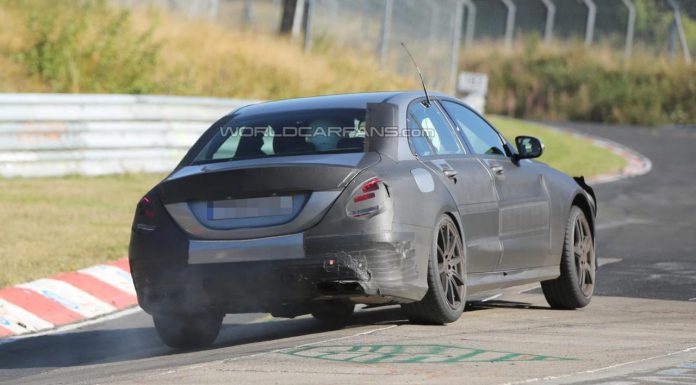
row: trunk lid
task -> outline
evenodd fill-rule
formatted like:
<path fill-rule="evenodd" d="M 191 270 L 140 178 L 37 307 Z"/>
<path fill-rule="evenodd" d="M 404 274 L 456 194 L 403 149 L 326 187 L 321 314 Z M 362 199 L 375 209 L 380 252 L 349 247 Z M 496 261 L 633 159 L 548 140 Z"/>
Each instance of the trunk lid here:
<path fill-rule="evenodd" d="M 180 226 L 193 237 L 204 239 L 244 239 L 275 236 L 300 232 L 317 223 L 348 184 L 364 169 L 379 162 L 380 158 L 376 152 L 360 153 L 321 154 L 231 161 L 184 167 L 171 175 L 160 184 L 160 196 L 168 212 Z"/>

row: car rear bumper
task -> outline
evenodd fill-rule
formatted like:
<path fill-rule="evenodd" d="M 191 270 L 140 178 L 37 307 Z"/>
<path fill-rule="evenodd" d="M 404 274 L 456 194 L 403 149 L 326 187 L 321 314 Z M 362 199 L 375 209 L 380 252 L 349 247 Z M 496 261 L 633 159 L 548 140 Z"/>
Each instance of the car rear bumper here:
<path fill-rule="evenodd" d="M 172 242 L 172 234 L 145 234 L 134 230 L 131 242 L 130 255 L 131 269 L 141 307 L 148 312 L 189 312 L 218 311 L 224 313 L 253 312 L 269 312 L 289 316 L 306 312 L 305 308 L 311 300 L 329 298 L 351 298 L 358 302 L 390 301 L 407 302 L 421 298 L 425 291 L 416 285 L 417 277 L 413 232 L 388 232 L 372 234 L 309 236 L 303 233 L 251 240 L 225 241 L 190 240 L 177 229 L 171 229 L 178 233 Z"/>

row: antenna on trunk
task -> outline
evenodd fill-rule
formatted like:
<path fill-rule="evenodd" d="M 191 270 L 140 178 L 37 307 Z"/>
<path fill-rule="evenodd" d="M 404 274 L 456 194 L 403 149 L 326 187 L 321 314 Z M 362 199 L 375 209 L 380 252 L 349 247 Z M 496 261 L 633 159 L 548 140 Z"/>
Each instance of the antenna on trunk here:
<path fill-rule="evenodd" d="M 426 107 L 429 107 L 431 103 L 429 97 L 425 83 L 420 69 L 414 58 L 406 46 L 404 42 L 401 42 L 401 45 L 404 49 L 410 58 L 415 67 L 418 74 L 420 78 L 423 89 L 426 99 L 426 104 L 425 102 Z"/>

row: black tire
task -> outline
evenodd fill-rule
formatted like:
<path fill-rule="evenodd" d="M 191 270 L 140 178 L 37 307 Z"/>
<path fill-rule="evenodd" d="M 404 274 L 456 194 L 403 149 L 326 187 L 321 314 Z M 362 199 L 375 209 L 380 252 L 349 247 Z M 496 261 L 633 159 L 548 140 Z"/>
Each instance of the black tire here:
<path fill-rule="evenodd" d="M 596 281 L 596 260 L 594 238 L 589 222 L 583 210 L 573 205 L 566 228 L 563 252 L 560 267 L 561 275 L 556 279 L 541 282 L 543 292 L 548 303 L 552 308 L 568 310 L 582 308 L 590 304 Z"/>
<path fill-rule="evenodd" d="M 153 316 L 154 324 L 158 334 L 163 342 L 167 345 L 173 348 L 199 348 L 208 346 L 213 343 L 220 331 L 222 322 L 224 315 L 218 315 L 205 314 L 195 315 L 166 315 L 158 314 Z"/>
<path fill-rule="evenodd" d="M 316 319 L 324 321 L 336 322 L 337 321 L 347 321 L 354 312 L 355 304 L 352 302 L 345 300 L 323 300 L 319 301 L 311 302 L 311 315 Z"/>
<path fill-rule="evenodd" d="M 402 308 L 412 323 L 425 324 L 444 324 L 453 322 L 459 319 L 464 310 L 466 302 L 466 267 L 465 252 L 462 240 L 456 225 L 449 216 L 445 215 L 440 220 L 434 231 L 432 252 L 430 253 L 428 265 L 428 290 L 426 294 L 420 301 L 407 304 L 402 304 Z"/>

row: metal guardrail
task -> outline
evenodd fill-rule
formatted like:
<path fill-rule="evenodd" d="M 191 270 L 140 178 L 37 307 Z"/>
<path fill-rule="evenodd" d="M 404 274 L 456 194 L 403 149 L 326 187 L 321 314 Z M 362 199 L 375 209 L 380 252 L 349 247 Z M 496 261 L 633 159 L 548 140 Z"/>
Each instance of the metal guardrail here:
<path fill-rule="evenodd" d="M 60 176 L 72 174 L 93 175 L 135 172 L 162 172 L 171 170 L 200 135 L 211 123 L 236 108 L 258 102 L 253 100 L 159 96 L 66 94 L 0 94 L 0 177 L 27 177 Z"/>

